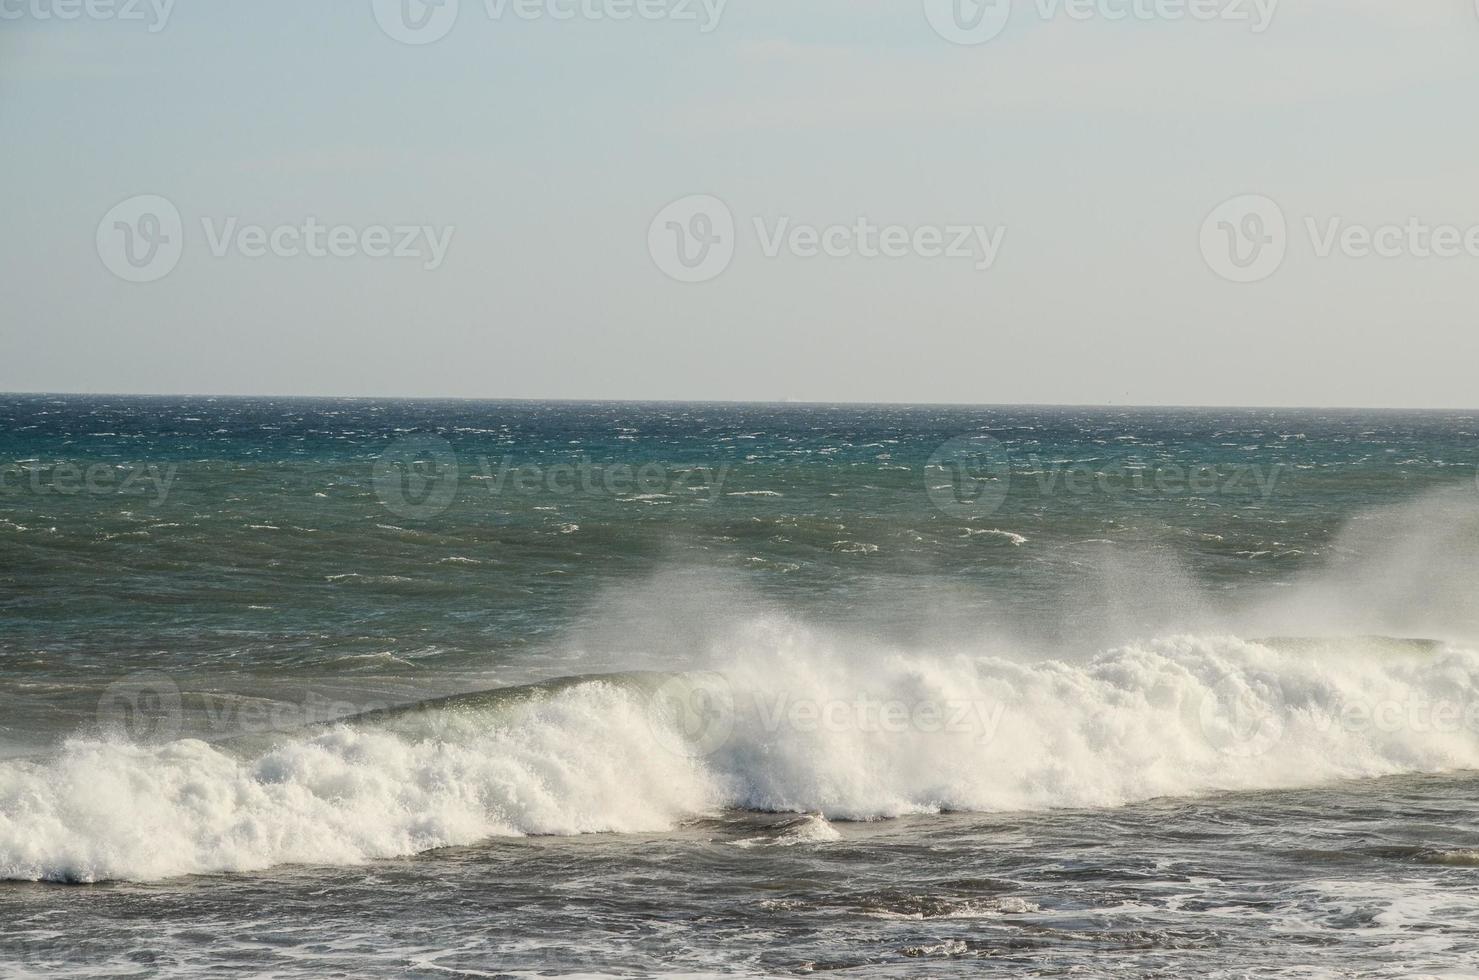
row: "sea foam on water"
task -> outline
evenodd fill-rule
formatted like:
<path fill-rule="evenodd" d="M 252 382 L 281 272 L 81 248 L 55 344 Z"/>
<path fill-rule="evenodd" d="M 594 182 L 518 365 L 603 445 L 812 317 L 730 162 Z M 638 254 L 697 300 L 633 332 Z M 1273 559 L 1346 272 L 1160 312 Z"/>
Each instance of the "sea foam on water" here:
<path fill-rule="evenodd" d="M 860 820 L 953 810 L 991 811 L 1114 806 L 1157 797 L 1308 786 L 1346 778 L 1479 767 L 1479 652 L 1380 640 L 1288 644 L 1223 635 L 1181 635 L 1128 644 L 1081 662 L 901 650 L 872 652 L 864 660 L 817 629 L 774 619 L 751 623 L 733 638 L 730 666 L 683 687 L 623 677 L 550 687 L 546 695 L 476 709 L 443 704 L 398 720 L 368 719 L 302 731 L 253 750 L 187 739 L 154 746 L 76 737 L 48 759 L 0 762 L 0 878 L 89 881 L 251 870 L 286 864 L 354 864 L 503 836 L 662 831 L 697 816 L 744 809 L 815 814 L 817 820 Z M 684 689 L 703 692 L 698 711 L 669 702 Z M 801 836 L 820 846 L 831 836 L 813 821 Z"/>

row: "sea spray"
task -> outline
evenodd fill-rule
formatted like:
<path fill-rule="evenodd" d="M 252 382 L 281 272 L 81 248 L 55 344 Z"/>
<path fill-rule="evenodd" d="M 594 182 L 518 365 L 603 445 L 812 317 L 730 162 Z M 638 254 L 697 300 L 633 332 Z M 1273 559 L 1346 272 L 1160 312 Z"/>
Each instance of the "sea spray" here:
<path fill-rule="evenodd" d="M 724 737 L 704 745 L 709 729 L 677 727 L 651 679 L 619 678 L 552 685 L 541 697 L 489 702 L 481 711 L 446 702 L 406 716 L 372 717 L 290 735 L 250 752 L 188 739 L 148 746 L 78 737 L 47 759 L 0 762 L 0 874 L 2 878 L 92 881 L 259 869 L 282 864 L 353 864 L 502 836 L 661 831 L 724 808 L 815 813 L 826 819 L 868 819 L 959 810 L 990 811 L 1114 806 L 1157 797 L 1305 786 L 1358 777 L 1479 767 L 1479 711 L 1479 652 L 1374 641 L 1291 647 L 1230 636 L 1174 636 L 1123 646 L 1081 663 L 897 650 L 865 662 L 850 660 L 823 634 L 798 623 L 767 620 L 734 637 L 733 664 L 704 681 L 727 689 Z M 977 705 L 954 725 L 887 711 L 888 704 Z M 1384 704 L 1434 704 L 1421 724 L 1393 724 Z M 809 724 L 761 707 L 777 701 L 818 706 Z M 1353 706 L 1367 705 L 1382 723 L 1353 724 Z"/>

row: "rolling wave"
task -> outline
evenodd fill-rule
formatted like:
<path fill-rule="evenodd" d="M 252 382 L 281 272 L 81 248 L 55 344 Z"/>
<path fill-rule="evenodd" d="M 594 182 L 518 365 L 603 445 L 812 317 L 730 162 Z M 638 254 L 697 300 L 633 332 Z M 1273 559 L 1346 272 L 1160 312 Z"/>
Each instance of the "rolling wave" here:
<path fill-rule="evenodd" d="M 431 701 L 300 731 L 254 747 L 184 740 L 151 745 L 77 736 L 46 759 L 0 762 L 0 879 L 86 882 L 256 870 L 284 864 L 356 864 L 505 836 L 656 832 L 729 810 L 808 813 L 801 842 L 822 847 L 833 838 L 827 820 L 860 820 L 949 811 L 992 811 L 1115 806 L 1158 797 L 1307 786 L 1347 778 L 1479 768 L 1479 652 L 1427 640 L 1256 640 L 1227 635 L 1178 635 L 1125 645 L 1077 663 L 895 650 L 860 660 L 829 637 L 789 622 L 764 620 L 734 636 L 728 666 L 713 673 L 594 675 Z"/>

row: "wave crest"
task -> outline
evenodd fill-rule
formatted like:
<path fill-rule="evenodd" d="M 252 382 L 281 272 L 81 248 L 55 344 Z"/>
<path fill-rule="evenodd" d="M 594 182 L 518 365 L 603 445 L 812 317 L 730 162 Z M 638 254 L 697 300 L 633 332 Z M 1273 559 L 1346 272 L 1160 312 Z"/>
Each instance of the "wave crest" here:
<path fill-rule="evenodd" d="M 79 737 L 47 760 L 0 762 L 0 879 L 90 881 L 252 870 L 283 864 L 352 864 L 511 835 L 657 831 L 727 808 L 816 814 L 804 827 L 831 829 L 825 820 L 878 818 L 953 810 L 986 811 L 1113 806 L 1156 797 L 1301 786 L 1358 777 L 1479 767 L 1479 653 L 1396 641 L 1258 641 L 1229 636 L 1175 636 L 1124 646 L 1080 663 L 901 652 L 862 657 L 794 624 L 764 623 L 736 640 L 728 670 L 681 680 L 641 675 L 566 680 L 538 688 L 444 700 L 289 735 L 256 750 L 185 740 L 150 747 Z"/>

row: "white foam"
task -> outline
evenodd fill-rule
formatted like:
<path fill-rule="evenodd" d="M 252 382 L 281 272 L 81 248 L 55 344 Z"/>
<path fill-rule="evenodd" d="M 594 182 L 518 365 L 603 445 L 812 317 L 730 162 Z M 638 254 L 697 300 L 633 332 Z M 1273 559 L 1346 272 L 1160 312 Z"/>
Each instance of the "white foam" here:
<path fill-rule="evenodd" d="M 1294 652 L 1231 636 L 1176 636 L 1125 646 L 1083 663 L 895 653 L 862 671 L 840 651 L 814 648 L 815 638 L 781 632 L 766 651 L 754 649 L 730 675 L 737 694 L 734 732 L 709 760 L 730 782 L 737 804 L 758 809 L 820 811 L 829 817 L 861 819 L 950 810 L 988 811 L 1119 805 L 1147 799 L 1231 790 L 1276 789 L 1394 773 L 1479 768 L 1479 713 L 1464 710 L 1479 704 L 1479 654 L 1459 649 L 1425 655 L 1371 644 Z M 1446 724 L 1433 725 L 1424 716 L 1441 710 Z M 896 724 L 884 725 L 886 705 Z"/>
<path fill-rule="evenodd" d="M 1022 535 L 1015 532 L 998 529 L 978 529 L 966 528 L 964 537 L 973 537 L 977 535 L 984 535 L 1002 538 L 1006 540 L 1011 544 L 1018 547 L 1027 544 L 1029 539 Z"/>
<path fill-rule="evenodd" d="M 728 638 L 725 670 L 694 685 L 704 696 L 676 714 L 660 699 L 688 689 L 599 682 L 558 689 L 542 700 L 485 710 L 433 711 L 426 726 L 355 725 L 302 733 L 251 753 L 191 740 L 144 747 L 79 737 L 46 761 L 0 761 L 0 878 L 91 880 L 250 870 L 288 863 L 351 864 L 505 835 L 659 831 L 723 806 L 817 814 L 792 834 L 798 844 L 826 842 L 837 832 L 828 822 L 955 810 L 990 811 L 1117 805 L 1156 797 L 1312 785 L 1337 779 L 1479 767 L 1479 723 L 1473 714 L 1434 724 L 1437 705 L 1479 705 L 1479 654 L 1462 648 L 1431 651 L 1370 643 L 1290 648 L 1229 636 L 1174 636 L 1123 646 L 1085 662 L 1016 660 L 963 653 L 859 650 L 787 620 L 761 620 Z M 1375 716 L 1382 705 L 1399 706 L 1383 720 Z"/>
<path fill-rule="evenodd" d="M 58 757 L 44 763 L 0 763 L 0 879 L 154 879 L 184 874 L 259 869 L 287 863 L 352 864 L 506 835 L 655 831 L 720 802 L 708 776 L 686 757 L 661 749 L 639 697 L 600 683 L 571 690 L 549 701 L 522 706 L 491 723 L 450 718 L 437 735 L 417 738 L 380 731 L 342 727 L 288 740 L 262 755 L 243 758 L 193 739 L 152 748 L 82 739 L 68 743 Z"/>

